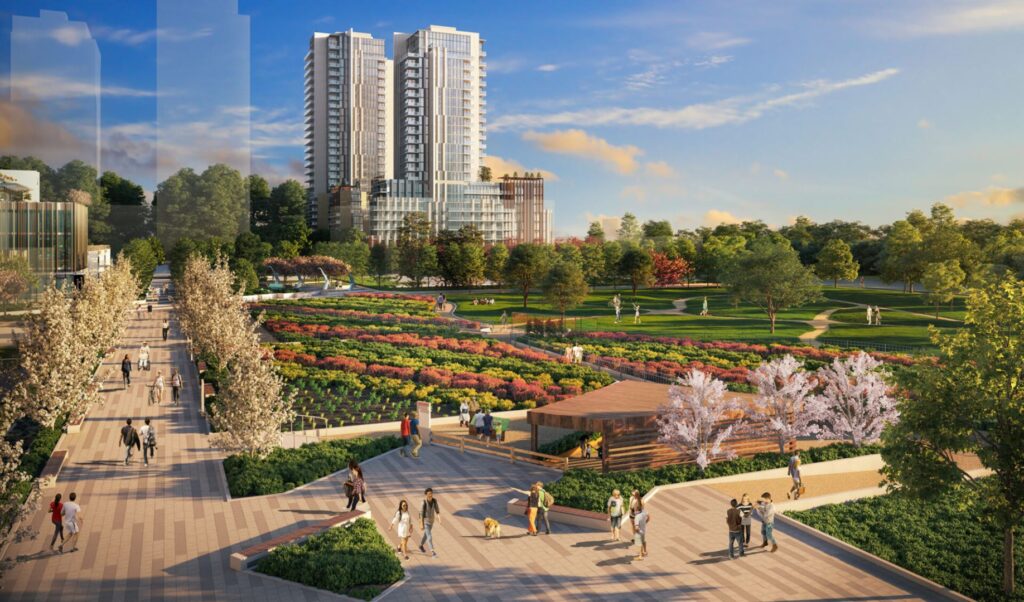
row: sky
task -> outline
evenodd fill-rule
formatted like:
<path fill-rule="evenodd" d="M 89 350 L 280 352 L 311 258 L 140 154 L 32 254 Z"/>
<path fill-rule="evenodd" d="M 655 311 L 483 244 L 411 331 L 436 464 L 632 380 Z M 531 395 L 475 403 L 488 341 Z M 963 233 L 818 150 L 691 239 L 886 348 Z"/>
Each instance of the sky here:
<path fill-rule="evenodd" d="M 667 219 L 680 229 L 755 218 L 778 227 L 803 214 L 818 222 L 844 218 L 878 226 L 940 201 L 952 204 L 961 217 L 1006 220 L 1024 211 L 1024 0 L 929 1 L 741 2 L 379 2 L 211 0 L 225 9 L 218 16 L 194 15 L 200 3 L 157 1 L 6 1 L 0 13 L 0 72 L 9 88 L 25 85 L 40 97 L 37 103 L 13 105 L 0 89 L 0 154 L 37 154 L 58 163 L 78 151 L 74 141 L 83 131 L 67 123 L 74 104 L 49 98 L 65 87 L 71 96 L 93 84 L 54 75 L 27 79 L 16 55 L 16 16 L 38 17 L 41 10 L 66 11 L 71 22 L 85 22 L 101 56 L 101 163 L 152 190 L 167 164 L 238 160 L 250 152 L 252 170 L 275 182 L 302 177 L 303 60 L 312 32 L 356 29 L 384 39 L 390 56 L 393 34 L 438 24 L 481 33 L 488 56 L 488 161 L 498 171 L 544 171 L 547 199 L 555 212 L 555 235 L 582 235 L 589 220 L 630 211 L 642 219 Z M 88 43 L 78 26 L 51 28 L 51 64 L 80 59 Z M 182 137 L 157 153 L 157 122 Z M 158 82 L 157 58 L 187 67 Z M 249 46 L 248 60 L 224 49 L 226 38 L 234 51 Z M 157 46 L 158 33 L 172 45 Z M 192 89 L 184 83 L 194 69 Z"/>

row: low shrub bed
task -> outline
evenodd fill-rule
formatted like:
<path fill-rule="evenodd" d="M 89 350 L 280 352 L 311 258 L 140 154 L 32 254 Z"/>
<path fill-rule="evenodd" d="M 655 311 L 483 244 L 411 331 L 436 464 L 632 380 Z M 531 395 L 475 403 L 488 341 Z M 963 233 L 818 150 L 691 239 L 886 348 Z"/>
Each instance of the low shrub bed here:
<path fill-rule="evenodd" d="M 938 500 L 927 502 L 911 498 L 899 492 L 876 497 L 785 514 L 794 519 L 979 601 L 1024 600 L 1024 576 L 1017 570 L 1017 595 L 1009 599 L 1002 594 L 1002 533 L 985 516 L 990 513 L 967 491 L 951 493 Z M 1016 542 L 1017 559 L 1024 551 L 1024 543 L 1018 538 Z"/>
<path fill-rule="evenodd" d="M 399 438 L 393 436 L 377 438 L 361 438 L 310 443 L 294 449 L 277 448 L 263 459 L 242 454 L 229 456 L 224 461 L 224 467 L 231 496 L 235 498 L 271 494 L 284 492 L 346 468 L 351 459 L 361 462 L 401 446 L 403 441 Z"/>
<path fill-rule="evenodd" d="M 348 527 L 333 528 L 323 533 L 311 537 L 302 543 L 283 546 L 275 549 L 254 568 L 257 572 L 364 600 L 370 600 L 390 585 L 404 578 L 404 571 L 391 546 L 378 531 L 373 521 L 364 518 L 356 521 Z"/>
<path fill-rule="evenodd" d="M 576 431 L 550 442 L 537 447 L 539 452 L 551 455 L 559 455 L 580 446 L 580 442 L 586 434 L 587 440 L 592 442 L 600 439 L 601 433 L 597 432 L 591 433 L 585 433 L 581 431 Z"/>
<path fill-rule="evenodd" d="M 39 476 L 53 452 L 62 434 L 66 419 L 59 419 L 52 428 L 44 428 L 32 419 L 24 418 L 15 422 L 7 433 L 7 438 L 9 442 L 23 441 L 23 454 L 20 461 L 19 470 L 34 478 Z M 16 484 L 11 491 L 23 500 L 27 498 L 32 486 L 32 481 L 27 481 Z"/>
<path fill-rule="evenodd" d="M 626 472 L 601 473 L 585 469 L 567 470 L 560 479 L 545 488 L 555 497 L 557 504 L 602 513 L 613 489 L 619 489 L 626 498 L 633 489 L 639 490 L 642 495 L 657 486 L 785 467 L 788 463 L 790 455 L 777 453 L 761 453 L 749 458 L 740 458 L 710 464 L 703 474 L 695 464 L 684 464 Z M 801 460 L 805 464 L 880 453 L 880 445 L 865 445 L 859 448 L 847 443 L 837 443 L 826 446 L 801 451 Z"/>

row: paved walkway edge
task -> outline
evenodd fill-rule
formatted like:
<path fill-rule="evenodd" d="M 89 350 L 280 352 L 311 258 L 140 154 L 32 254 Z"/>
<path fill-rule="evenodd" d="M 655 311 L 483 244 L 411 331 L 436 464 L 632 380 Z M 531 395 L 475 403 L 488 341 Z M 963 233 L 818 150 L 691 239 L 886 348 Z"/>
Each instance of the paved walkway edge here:
<path fill-rule="evenodd" d="M 947 599 L 968 602 L 972 602 L 972 599 L 933 581 L 843 541 L 811 527 L 795 519 L 780 514 L 776 516 L 776 521 L 793 528 L 811 537 L 824 541 L 876 566 L 896 574 L 916 584 L 931 590 Z"/>

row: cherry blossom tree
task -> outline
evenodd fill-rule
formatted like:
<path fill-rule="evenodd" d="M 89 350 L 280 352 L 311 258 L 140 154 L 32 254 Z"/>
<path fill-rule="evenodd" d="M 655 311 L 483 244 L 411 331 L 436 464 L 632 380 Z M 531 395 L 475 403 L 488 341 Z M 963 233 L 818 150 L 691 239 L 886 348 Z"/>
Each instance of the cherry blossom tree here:
<path fill-rule="evenodd" d="M 752 417 L 764 422 L 764 430 L 778 437 L 779 453 L 785 453 L 786 444 L 793 439 L 809 433 L 811 426 L 810 421 L 811 415 L 806 406 L 809 395 L 813 392 L 814 384 L 808 373 L 800 370 L 803 364 L 788 354 L 782 357 L 763 363 L 749 375 L 749 382 L 758 388 L 757 405 Z"/>
<path fill-rule="evenodd" d="M 848 439 L 858 448 L 865 443 L 878 440 L 887 424 L 897 421 L 899 416 L 895 399 L 889 395 L 889 388 L 879 368 L 883 364 L 862 351 L 846 358 L 837 358 L 817 371 L 816 377 L 822 389 L 808 400 L 807 407 L 812 423 L 812 430 L 819 439 Z"/>
<path fill-rule="evenodd" d="M 235 286 L 235 278 L 224 258 L 219 256 L 212 264 L 205 256 L 195 255 L 188 260 L 181 281 L 177 283 L 178 295 L 178 313 L 183 331 L 191 338 L 196 350 L 225 367 L 246 348 L 248 337 L 257 327 L 249 317 L 240 291 Z"/>
<path fill-rule="evenodd" d="M 679 380 L 679 384 L 669 388 L 669 403 L 660 408 L 659 429 L 659 441 L 687 454 L 693 454 L 702 472 L 714 458 L 729 459 L 736 456 L 732 450 L 722 450 L 722 443 L 732 435 L 735 429 L 742 424 L 742 419 L 729 420 L 742 409 L 736 399 L 727 397 L 725 383 L 697 369 L 692 369 L 689 374 Z"/>

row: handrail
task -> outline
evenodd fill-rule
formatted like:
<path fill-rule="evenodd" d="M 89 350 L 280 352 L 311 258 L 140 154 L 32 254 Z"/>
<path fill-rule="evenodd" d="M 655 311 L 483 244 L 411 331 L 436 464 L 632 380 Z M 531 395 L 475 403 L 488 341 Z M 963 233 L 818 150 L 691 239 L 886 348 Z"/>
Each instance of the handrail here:
<path fill-rule="evenodd" d="M 430 437 L 431 444 L 435 442 L 439 444 L 459 448 L 463 453 L 468 446 L 471 450 L 494 455 L 507 456 L 512 463 L 518 460 L 550 467 L 556 467 L 565 470 L 569 468 L 569 459 L 540 452 L 525 450 L 506 445 L 499 445 L 466 437 L 462 437 L 442 434 L 432 433 Z"/>

